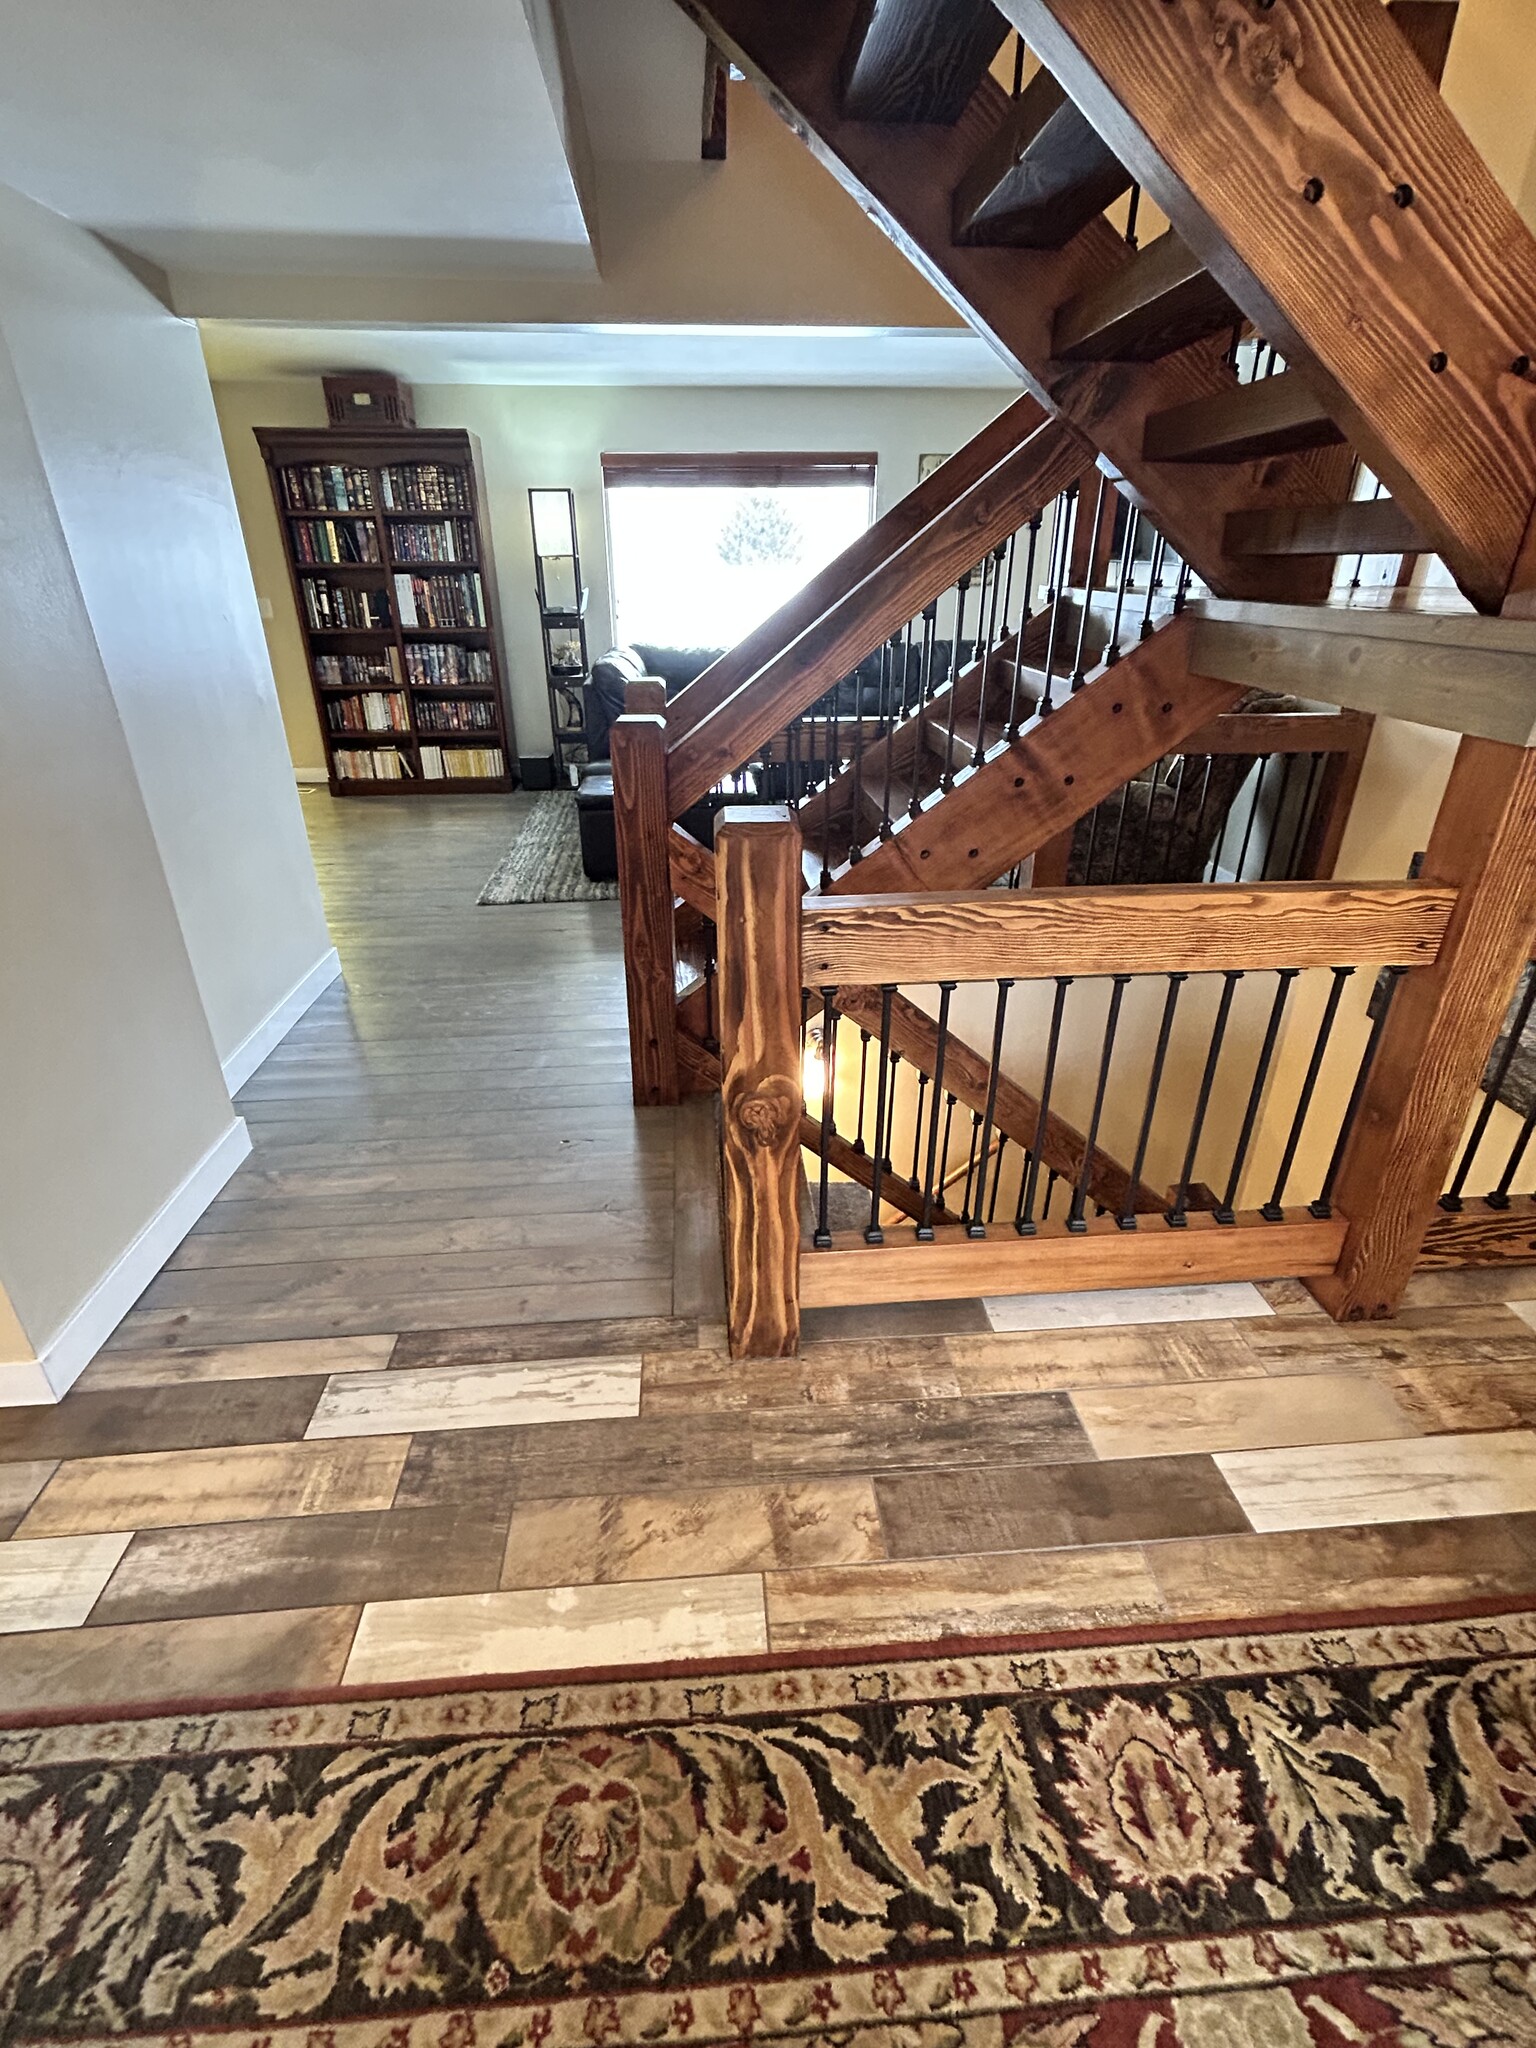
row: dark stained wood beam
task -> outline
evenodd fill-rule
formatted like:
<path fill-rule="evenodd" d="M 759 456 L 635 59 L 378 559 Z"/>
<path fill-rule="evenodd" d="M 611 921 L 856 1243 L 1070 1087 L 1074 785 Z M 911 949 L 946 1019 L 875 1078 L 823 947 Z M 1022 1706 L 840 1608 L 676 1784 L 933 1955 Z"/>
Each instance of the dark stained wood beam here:
<path fill-rule="evenodd" d="M 1388 11 L 1436 89 L 1441 85 L 1459 9 L 1457 0 L 1389 0 Z"/>
<path fill-rule="evenodd" d="M 728 102 L 730 61 L 713 42 L 706 41 L 701 132 L 701 159 L 705 161 L 725 161 L 728 153 Z"/>
<path fill-rule="evenodd" d="M 1149 460 L 1186 463 L 1238 463 L 1342 443 L 1344 437 L 1321 403 L 1294 372 L 1288 372 L 1233 386 L 1229 392 L 1200 400 L 1148 417 L 1143 450 Z"/>
<path fill-rule="evenodd" d="M 1226 556 L 1224 520 L 1230 510 L 1315 502 L 1320 492 L 1314 457 L 1278 459 L 1259 472 L 1179 474 L 1144 463 L 1140 445 L 1146 414 L 1226 387 L 1230 379 L 1218 338 L 1195 344 L 1129 378 L 1119 364 L 1057 361 L 1050 336 L 1056 309 L 1130 263 L 1135 255 L 1107 219 L 1095 220 L 1062 252 L 957 248 L 951 233 L 951 195 L 1012 103 L 1001 86 L 985 77 L 954 125 L 901 128 L 848 119 L 836 92 L 838 64 L 856 0 L 677 0 L 716 39 L 823 162 L 940 292 L 1015 366 L 1033 394 L 1082 429 L 1133 498 L 1152 512 L 1172 546 L 1220 596 L 1304 602 L 1327 594 L 1327 565 Z"/>
<path fill-rule="evenodd" d="M 676 997 L 674 901 L 669 865 L 665 727 L 660 716 L 627 712 L 614 722 L 611 737 L 615 824 L 634 1103 L 643 1107 L 677 1103 L 679 1097 L 676 1045 Z"/>
<path fill-rule="evenodd" d="M 953 239 L 963 245 L 1059 250 L 1130 187 L 1129 175 L 1051 75 L 1039 70 L 1025 88 L 956 189 L 953 208 Z"/>
<path fill-rule="evenodd" d="M 1006 0 L 1005 12 L 1255 326 L 1313 386 L 1350 441 L 1482 609 L 1499 609 L 1536 501 L 1536 385 L 1511 367 L 1536 349 L 1536 241 L 1448 111 L 1407 41 L 1378 0 L 1281 0 L 1266 13 L 1190 0 L 1126 7 L 1121 0 Z"/>
<path fill-rule="evenodd" d="M 849 116 L 862 121 L 894 123 L 950 123 L 958 117 L 1007 36 L 1007 26 L 991 0 L 866 0 L 854 22 L 843 58 L 843 105 Z"/>
<path fill-rule="evenodd" d="M 1138 251 L 1132 260 L 1062 306 L 1054 320 L 1052 343 L 1056 358 L 1065 361 L 1151 362 L 1217 334 L 1229 334 L 1241 317 L 1228 295 L 1171 229 Z"/>
<path fill-rule="evenodd" d="M 1403 507 L 1389 497 L 1271 512 L 1239 512 L 1228 516 L 1226 545 L 1233 554 L 1322 556 L 1425 553 L 1432 551 L 1432 543 Z"/>

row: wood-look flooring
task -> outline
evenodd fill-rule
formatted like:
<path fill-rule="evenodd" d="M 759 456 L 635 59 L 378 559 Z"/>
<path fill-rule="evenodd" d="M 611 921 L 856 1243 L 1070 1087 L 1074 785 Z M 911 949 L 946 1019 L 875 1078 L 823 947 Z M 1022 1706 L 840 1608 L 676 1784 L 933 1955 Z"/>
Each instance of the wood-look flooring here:
<path fill-rule="evenodd" d="M 320 1686 L 1169 1618 L 1218 1618 L 1536 1592 L 1536 1271 L 1422 1274 L 1394 1323 L 1336 1329 L 1294 1282 L 1266 1288 L 1274 1315 L 1133 1326 L 996 1330 L 980 1301 L 815 1313 L 797 1360 L 735 1366 L 723 1344 L 710 1105 L 636 1113 L 629 1104 L 618 910 L 611 904 L 479 909 L 473 899 L 523 813 L 524 799 L 340 802 L 314 791 L 305 804 L 345 978 L 299 1023 L 240 1096 L 256 1150 L 59 1407 L 0 1411 L 0 1710 L 279 1692 Z"/>

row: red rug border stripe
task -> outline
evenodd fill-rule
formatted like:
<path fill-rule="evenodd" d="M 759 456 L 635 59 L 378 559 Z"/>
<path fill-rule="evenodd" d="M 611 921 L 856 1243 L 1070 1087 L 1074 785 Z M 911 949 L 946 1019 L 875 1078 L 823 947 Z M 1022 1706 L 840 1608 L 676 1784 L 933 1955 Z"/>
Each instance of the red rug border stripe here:
<path fill-rule="evenodd" d="M 1234 1635 L 1266 1635 L 1476 1619 L 1536 1611 L 1536 1594 L 1484 1596 L 1463 1601 L 1339 1610 L 1302 1609 L 1256 1617 L 1205 1618 L 1182 1621 L 1152 1617 L 1142 1623 L 988 1636 L 943 1636 L 920 1641 L 685 1659 L 637 1665 L 607 1665 L 485 1674 L 250 1694 L 173 1695 L 161 1700 L 0 1712 L 0 1732 L 58 1726 L 155 1719 L 177 1714 L 231 1713 L 456 1694 L 706 1678 L 854 1665 L 926 1662 L 955 1658 L 1197 1640 Z M 238 1626 L 240 1615 L 226 1617 Z"/>

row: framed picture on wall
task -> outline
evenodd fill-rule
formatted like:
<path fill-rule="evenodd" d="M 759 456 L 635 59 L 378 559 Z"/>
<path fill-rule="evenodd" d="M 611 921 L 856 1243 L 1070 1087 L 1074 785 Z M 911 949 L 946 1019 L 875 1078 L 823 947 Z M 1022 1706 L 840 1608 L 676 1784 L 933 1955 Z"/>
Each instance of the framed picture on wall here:
<path fill-rule="evenodd" d="M 921 484 L 930 476 L 949 458 L 946 453 L 930 453 L 919 455 L 917 482 Z"/>

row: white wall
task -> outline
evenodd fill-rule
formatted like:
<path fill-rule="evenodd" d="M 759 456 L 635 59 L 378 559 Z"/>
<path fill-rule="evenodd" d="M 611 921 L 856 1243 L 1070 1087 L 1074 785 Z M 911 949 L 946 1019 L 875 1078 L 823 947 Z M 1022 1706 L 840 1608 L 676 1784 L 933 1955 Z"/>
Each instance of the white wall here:
<path fill-rule="evenodd" d="M 549 720 L 536 609 L 527 491 L 532 485 L 574 487 L 584 572 L 592 593 L 588 619 L 589 652 L 595 659 L 612 641 L 600 460 L 603 451 L 691 452 L 748 449 L 869 449 L 878 452 L 877 510 L 882 512 L 916 485 L 919 454 L 953 452 L 1010 401 L 1000 390 L 676 387 L 523 387 L 460 385 L 415 387 L 418 424 L 470 428 L 481 440 L 518 751 L 526 755 L 549 751 Z M 251 431 L 257 425 L 324 425 L 324 403 L 318 380 L 296 378 L 256 383 L 220 382 L 215 394 L 258 591 L 272 602 L 269 645 L 295 765 L 305 775 L 323 771 L 324 756 L 267 476 Z"/>
<path fill-rule="evenodd" d="M 274 699 L 273 682 L 196 327 L 175 317 L 95 239 L 0 187 L 0 235 L 5 287 L 0 320 L 140 784 L 217 1050 L 243 1077 L 267 1019 L 298 988 L 334 963 Z"/>

